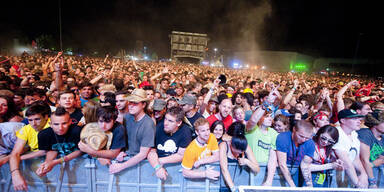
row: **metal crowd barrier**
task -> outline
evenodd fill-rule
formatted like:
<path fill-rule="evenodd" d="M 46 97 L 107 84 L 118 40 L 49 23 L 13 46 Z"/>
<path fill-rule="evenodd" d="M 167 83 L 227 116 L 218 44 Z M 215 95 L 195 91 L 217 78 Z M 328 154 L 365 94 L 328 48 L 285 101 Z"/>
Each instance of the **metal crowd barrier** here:
<path fill-rule="evenodd" d="M 143 161 L 138 165 L 127 169 L 117 174 L 110 175 L 107 166 L 100 165 L 97 160 L 88 158 L 84 156 L 82 158 L 78 158 L 66 163 L 64 166 L 55 166 L 52 171 L 43 177 L 38 177 L 34 172 L 44 160 L 43 158 L 22 161 L 20 169 L 27 182 L 29 191 L 48 192 L 54 191 L 85 192 L 100 192 L 123 191 L 176 192 L 183 191 L 181 192 L 203 191 L 208 192 L 219 191 L 220 186 L 226 186 L 222 177 L 217 181 L 213 181 L 208 179 L 185 179 L 181 172 L 182 168 L 180 163 L 174 164 L 170 164 L 163 166 L 167 169 L 168 175 L 167 180 L 163 181 L 159 180 L 154 174 L 154 170 L 147 161 Z M 234 182 L 237 186 L 242 185 L 248 185 L 257 186 L 261 185 L 266 177 L 267 171 L 266 165 L 260 165 L 260 171 L 256 176 L 247 169 L 240 166 L 236 163 L 229 163 L 229 171 Z M 9 165 L 5 164 L 0 169 L 0 192 L 12 192 L 13 190 Z M 335 188 L 348 186 L 347 175 L 333 172 L 330 187 Z M 273 180 L 273 186 L 283 187 L 288 186 L 278 167 Z M 374 172 L 378 181 L 379 188 L 384 188 L 384 167 L 374 168 Z M 215 170 L 220 170 L 220 165 L 216 163 L 204 166 L 199 169 L 204 169 L 208 166 L 213 166 Z"/>

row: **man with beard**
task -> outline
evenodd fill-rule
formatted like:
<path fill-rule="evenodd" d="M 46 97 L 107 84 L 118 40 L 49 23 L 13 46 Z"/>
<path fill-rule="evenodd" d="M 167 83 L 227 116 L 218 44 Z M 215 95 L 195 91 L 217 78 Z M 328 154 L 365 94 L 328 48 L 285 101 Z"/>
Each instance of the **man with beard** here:
<path fill-rule="evenodd" d="M 153 118 L 155 119 L 156 125 L 163 121 L 166 110 L 166 101 L 165 101 L 161 99 L 156 99 L 154 100 L 153 109 Z"/>
<path fill-rule="evenodd" d="M 128 101 L 126 99 L 126 95 L 128 95 L 128 92 L 126 91 L 118 91 L 116 94 L 116 106 L 118 110 L 118 116 L 116 120 L 118 122 L 122 124 L 123 124 L 123 119 L 126 114 L 128 114 L 129 110 L 128 109 Z"/>
<path fill-rule="evenodd" d="M 173 107 L 168 109 L 165 115 L 164 121 L 161 121 L 156 127 L 155 148 L 152 148 L 148 155 L 148 159 L 150 163 L 155 170 L 156 176 L 161 179 L 165 181 L 168 175 L 166 169 L 162 166 L 169 163 L 176 163 L 182 161 L 185 149 L 191 141 L 191 134 L 190 129 L 187 124 L 183 124 L 184 113 L 181 107 Z"/>
<path fill-rule="evenodd" d="M 178 103 L 182 108 L 185 113 L 186 116 L 191 125 L 193 125 L 195 121 L 201 117 L 203 117 L 199 112 L 198 114 L 196 107 L 197 99 L 194 95 L 188 94 L 186 94 Z"/>
<path fill-rule="evenodd" d="M 215 114 L 211 115 L 206 119 L 208 120 L 210 127 L 215 121 L 219 120 L 223 121 L 225 129 L 226 129 L 227 132 L 229 126 L 232 124 L 233 120 L 232 116 L 230 115 L 232 108 L 232 101 L 228 98 L 222 100 L 219 106 L 219 112 Z"/>

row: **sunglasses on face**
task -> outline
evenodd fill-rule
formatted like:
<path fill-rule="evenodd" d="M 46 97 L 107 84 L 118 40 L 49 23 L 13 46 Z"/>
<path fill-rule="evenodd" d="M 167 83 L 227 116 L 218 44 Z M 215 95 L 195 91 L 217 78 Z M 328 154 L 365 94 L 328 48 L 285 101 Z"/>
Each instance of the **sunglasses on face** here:
<path fill-rule="evenodd" d="M 334 140 L 330 139 L 328 139 L 328 138 L 324 136 L 320 136 L 320 139 L 323 141 L 328 143 L 332 145 L 336 144 L 336 142 Z"/>

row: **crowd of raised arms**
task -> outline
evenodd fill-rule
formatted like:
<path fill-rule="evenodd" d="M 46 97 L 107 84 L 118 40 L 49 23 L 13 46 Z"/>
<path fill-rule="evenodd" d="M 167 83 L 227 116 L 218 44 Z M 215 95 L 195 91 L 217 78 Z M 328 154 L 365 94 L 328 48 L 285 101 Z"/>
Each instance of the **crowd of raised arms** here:
<path fill-rule="evenodd" d="M 43 177 L 58 164 L 70 161 L 82 155 L 87 154 L 109 168 L 109 173 L 117 173 L 146 159 L 153 167 L 156 177 L 164 180 L 169 176 L 164 164 L 181 163 L 183 176 L 187 178 L 208 178 L 216 181 L 222 175 L 226 185 L 221 187 L 221 191 L 236 191 L 237 187 L 228 170 L 228 162 L 236 162 L 257 174 L 262 164 L 268 169 L 263 185 L 270 186 L 278 166 L 290 187 L 301 186 L 328 187 L 328 172 L 334 169 L 345 172 L 352 186 L 360 188 L 377 188 L 373 169 L 384 164 L 384 107 L 383 80 L 351 76 L 335 76 L 299 73 L 277 73 L 253 70 L 238 70 L 172 62 L 124 60 L 110 57 L 100 58 L 63 55 L 60 51 L 57 55 L 28 54 L 0 57 L 0 166 L 9 163 L 14 190 L 27 190 L 28 186 L 20 170 L 20 161 L 44 156 L 45 160 L 34 173 Z M 220 172 L 212 168 L 198 169 L 201 165 L 220 162 Z M 298 167 L 300 171 L 292 172 L 292 167 Z"/>

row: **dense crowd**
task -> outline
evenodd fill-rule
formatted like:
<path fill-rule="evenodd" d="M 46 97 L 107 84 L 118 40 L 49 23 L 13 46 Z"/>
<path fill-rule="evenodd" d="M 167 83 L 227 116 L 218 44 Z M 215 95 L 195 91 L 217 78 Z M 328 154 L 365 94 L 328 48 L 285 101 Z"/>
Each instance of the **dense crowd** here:
<path fill-rule="evenodd" d="M 54 166 L 74 159 L 85 153 L 109 168 L 110 173 L 117 173 L 146 159 L 152 166 L 157 177 L 164 180 L 169 176 L 164 165 L 170 163 L 181 163 L 183 176 L 187 178 L 207 178 L 215 180 L 223 176 L 226 186 L 221 186 L 220 191 L 237 191 L 236 185 L 228 170 L 228 162 L 235 162 L 257 174 L 261 164 L 267 165 L 268 170 L 263 185 L 270 186 L 278 166 L 289 186 L 329 187 L 330 170 L 344 170 L 352 187 L 365 188 L 377 188 L 372 168 L 384 165 L 384 85 L 382 79 L 371 79 L 348 75 L 336 76 L 300 73 L 274 73 L 261 70 L 238 70 L 172 62 L 126 60 L 107 56 L 103 58 L 63 55 L 60 51 L 57 55 L 29 54 L 0 57 L 0 166 L 9 163 L 14 190 L 27 190 L 27 185 L 19 166 L 21 160 L 45 156 L 45 160 L 35 172 L 40 176 L 46 175 Z M 220 172 L 211 168 L 201 170 L 199 166 L 220 161 Z"/>

